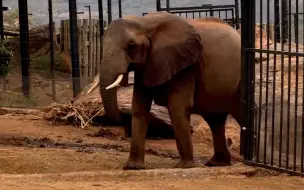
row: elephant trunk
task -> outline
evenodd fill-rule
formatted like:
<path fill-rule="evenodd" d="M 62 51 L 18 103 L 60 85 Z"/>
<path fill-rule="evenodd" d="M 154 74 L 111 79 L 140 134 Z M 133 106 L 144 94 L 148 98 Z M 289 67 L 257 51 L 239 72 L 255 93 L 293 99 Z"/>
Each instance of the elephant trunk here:
<path fill-rule="evenodd" d="M 123 65 L 123 56 L 118 54 L 114 59 L 107 59 L 105 58 L 102 62 L 100 66 L 100 92 L 105 112 L 105 114 L 108 118 L 112 119 L 117 122 L 123 121 L 122 120 L 121 115 L 118 108 L 117 93 L 117 89 L 116 87 L 123 79 L 121 74 L 126 72 L 128 66 L 127 64 Z M 115 66 L 119 63 L 120 61 L 120 66 Z"/>

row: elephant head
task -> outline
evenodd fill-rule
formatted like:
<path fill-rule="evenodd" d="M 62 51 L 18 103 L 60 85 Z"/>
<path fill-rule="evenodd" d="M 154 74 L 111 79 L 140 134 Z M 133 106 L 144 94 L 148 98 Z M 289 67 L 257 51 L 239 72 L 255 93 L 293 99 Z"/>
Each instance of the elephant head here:
<path fill-rule="evenodd" d="M 200 38 L 194 27 L 187 22 L 184 18 L 167 13 L 150 13 L 143 17 L 128 17 L 115 20 L 110 23 L 103 37 L 103 44 L 102 61 L 100 69 L 100 91 L 107 116 L 116 120 L 120 120 L 120 116 L 117 103 L 117 92 L 115 87 L 126 77 L 129 71 L 140 72 L 142 77 L 140 81 L 135 81 L 135 83 L 141 82 L 147 88 L 156 86 L 165 83 L 181 70 L 198 62 L 202 55 L 202 46 Z"/>

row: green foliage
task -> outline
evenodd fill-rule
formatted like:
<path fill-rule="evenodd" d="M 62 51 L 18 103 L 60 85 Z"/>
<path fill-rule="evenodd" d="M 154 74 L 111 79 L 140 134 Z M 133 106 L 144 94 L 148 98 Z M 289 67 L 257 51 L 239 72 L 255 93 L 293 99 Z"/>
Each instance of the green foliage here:
<path fill-rule="evenodd" d="M 5 11 L 3 15 L 3 17 L 4 23 L 5 23 L 17 29 L 18 27 L 19 29 L 19 10 L 18 8 L 14 8 L 9 11 Z M 33 16 L 29 16 L 28 19 L 29 25 L 32 25 L 34 22 L 34 18 Z"/>
<path fill-rule="evenodd" d="M 3 44 L 4 43 L 0 43 L 0 77 L 6 77 L 9 71 L 9 67 L 13 54 L 11 51 L 7 50 Z"/>

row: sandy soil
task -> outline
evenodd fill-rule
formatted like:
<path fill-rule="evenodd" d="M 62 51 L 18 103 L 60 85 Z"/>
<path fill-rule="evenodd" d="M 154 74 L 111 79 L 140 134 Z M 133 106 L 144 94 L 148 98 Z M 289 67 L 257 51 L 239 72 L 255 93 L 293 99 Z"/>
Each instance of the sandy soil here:
<path fill-rule="evenodd" d="M 211 168 L 206 168 L 203 164 L 212 154 L 211 142 L 202 137 L 201 129 L 196 129 L 193 138 L 196 162 L 201 163 L 201 167 L 186 170 L 174 169 L 174 165 L 178 162 L 176 149 L 174 140 L 147 140 L 146 163 L 148 169 L 140 171 L 123 171 L 122 166 L 128 155 L 129 139 L 91 137 L 100 129 L 94 126 L 83 130 L 72 126 L 53 125 L 40 119 L 39 112 L 33 112 L 29 114 L 1 111 L 0 116 L 0 189 L 75 189 L 103 189 L 107 190 L 114 189 L 186 189 L 302 189 L 304 181 L 301 177 L 293 177 L 262 169 L 246 166 L 239 162 L 236 155 L 234 156 L 233 165 L 229 167 Z M 232 148 L 233 155 L 237 154 L 237 148 Z"/>

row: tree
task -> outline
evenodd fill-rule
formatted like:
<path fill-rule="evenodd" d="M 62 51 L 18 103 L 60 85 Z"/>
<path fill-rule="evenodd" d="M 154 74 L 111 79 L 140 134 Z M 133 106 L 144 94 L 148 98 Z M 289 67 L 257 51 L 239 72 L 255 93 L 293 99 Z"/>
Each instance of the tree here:
<path fill-rule="evenodd" d="M 7 24 L 16 29 L 19 29 L 19 12 L 18 8 L 14 8 L 9 11 L 6 11 L 3 15 L 3 19 L 5 24 Z M 30 16 L 29 17 L 29 25 L 33 24 L 34 22 L 34 17 Z"/>

